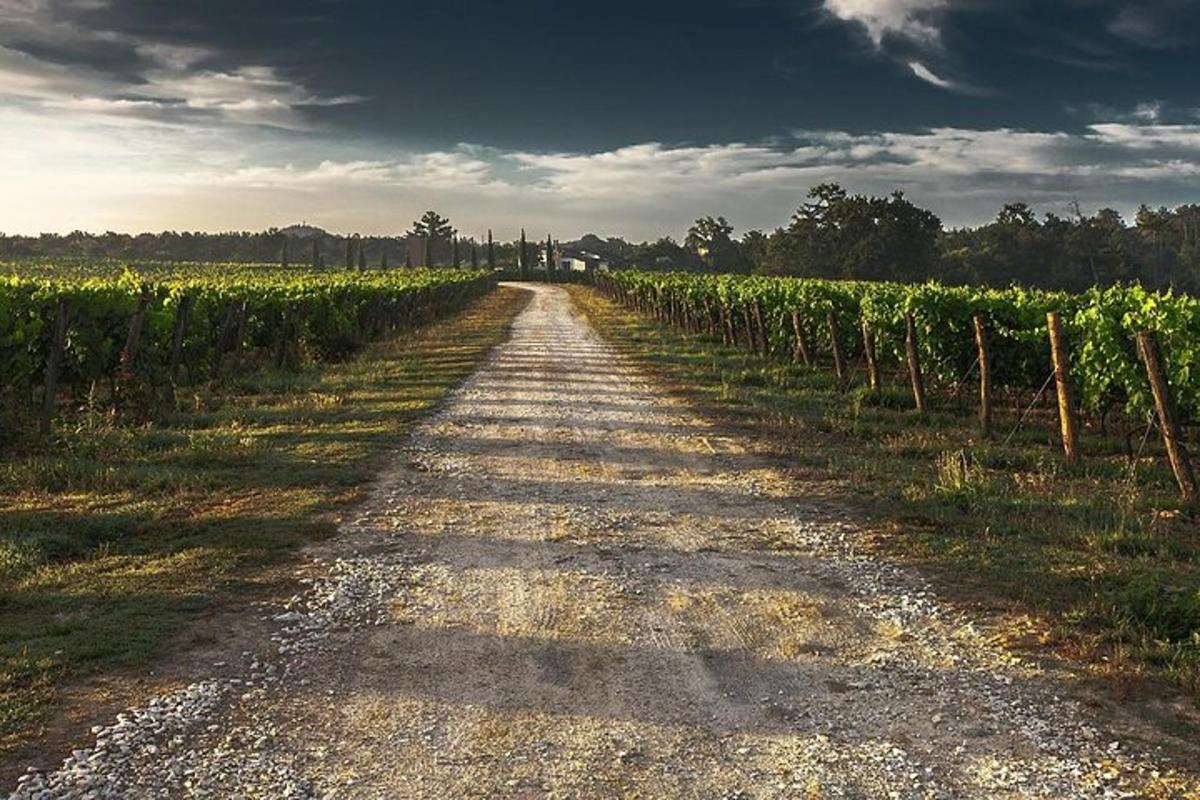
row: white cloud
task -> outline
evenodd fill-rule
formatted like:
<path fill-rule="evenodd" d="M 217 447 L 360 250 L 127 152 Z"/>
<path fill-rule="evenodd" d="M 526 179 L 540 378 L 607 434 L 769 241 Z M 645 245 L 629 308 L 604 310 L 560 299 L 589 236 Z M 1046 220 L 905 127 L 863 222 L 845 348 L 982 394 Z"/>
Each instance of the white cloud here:
<path fill-rule="evenodd" d="M 872 42 L 878 47 L 882 45 L 885 36 L 892 35 L 925 44 L 936 43 L 940 37 L 939 30 L 931 20 L 932 15 L 946 6 L 949 0 L 824 0 L 824 10 L 839 20 L 861 24 Z"/>
<path fill-rule="evenodd" d="M 131 124 L 113 108 L 91 109 L 96 102 L 118 107 L 150 101 L 81 99 L 73 114 L 49 118 L 42 107 L 0 106 L 0 173 L 5 175 L 6 191 L 0 194 L 0 218 L 8 231 L 72 230 L 257 229 L 307 219 L 337 230 L 397 233 L 428 207 L 438 208 L 469 234 L 494 227 L 501 238 L 525 227 L 564 238 L 590 230 L 641 238 L 682 232 L 697 215 L 723 212 L 741 229 L 783 225 L 811 185 L 835 179 L 853 191 L 883 194 L 898 188 L 954 225 L 990 219 L 1003 202 L 1020 199 L 1060 212 L 1074 197 L 1090 208 L 1108 204 L 1129 211 L 1140 202 L 1170 204 L 1192 200 L 1200 165 L 1200 125 L 1167 125 L 1129 121 L 1097 123 L 1081 132 L 946 128 L 868 133 L 805 129 L 776 144 L 732 143 L 686 146 L 649 142 L 598 152 L 528 152 L 469 145 L 429 151 L 402 151 L 364 144 L 352 145 L 313 132 L 283 137 L 269 129 Z M 251 77 L 270 82 L 270 73 Z"/>
<path fill-rule="evenodd" d="M 922 63 L 917 61 L 909 61 L 908 65 L 912 72 L 920 79 L 940 88 L 953 91 L 957 89 L 957 85 L 950 81 L 940 77 L 934 73 Z"/>
<path fill-rule="evenodd" d="M 1187 125 L 1181 124 L 1169 125 L 1153 124 L 1097 123 L 1089 126 L 1092 140 L 1138 151 L 1151 150 L 1167 147 L 1200 151 L 1200 125 Z"/>
<path fill-rule="evenodd" d="M 297 82 L 281 75 L 274 66 L 252 64 L 229 67 L 204 66 L 220 62 L 220 53 L 210 48 L 177 45 L 99 28 L 83 27 L 55 12 L 63 7 L 95 9 L 107 7 L 103 0 L 0 0 L 0 101 L 18 101 L 43 107 L 47 113 L 84 111 L 96 115 L 110 114 L 151 124 L 239 124 L 306 129 L 303 107 L 339 105 L 363 101 L 360 96 L 319 96 Z M 90 58 L 102 53 L 122 60 L 123 68 L 106 71 L 88 65 Z M 70 55 L 70 66 L 28 54 L 31 43 L 46 51 Z"/>

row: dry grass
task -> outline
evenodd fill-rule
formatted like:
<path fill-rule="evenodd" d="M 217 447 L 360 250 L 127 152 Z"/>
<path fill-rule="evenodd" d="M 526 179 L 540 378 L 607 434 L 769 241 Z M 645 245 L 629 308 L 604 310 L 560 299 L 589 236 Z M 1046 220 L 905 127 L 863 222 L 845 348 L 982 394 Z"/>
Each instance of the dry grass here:
<path fill-rule="evenodd" d="M 1081 467 L 1066 466 L 1045 421 L 1026 426 L 1007 444 L 979 439 L 969 407 L 935 394 L 932 413 L 921 417 L 911 410 L 906 388 L 895 380 L 877 397 L 860 385 L 841 390 L 827 371 L 765 361 L 703 336 L 684 334 L 628 313 L 589 288 L 574 287 L 574 299 L 601 332 L 685 396 L 723 419 L 782 447 L 790 464 L 816 477 L 835 477 L 868 519 L 883 532 L 875 543 L 893 557 L 919 563 L 939 577 L 945 594 L 1021 622 L 1012 640 L 1038 646 L 1048 643 L 1110 675 L 1166 677 L 1200 702 L 1200 527 L 1193 513 L 1181 510 L 1171 475 L 1159 453 L 1128 464 L 1120 440 L 1091 431 L 1083 442 L 1088 455 Z M 1015 421 L 1001 414 L 996 427 L 1007 432 Z"/>
<path fill-rule="evenodd" d="M 179 631 L 220 604 L 242 604 L 273 590 L 285 571 L 269 569 L 290 559 L 300 546 L 333 532 L 335 514 L 358 497 L 358 487 L 372 476 L 378 460 L 416 420 L 442 400 L 504 336 L 528 296 L 516 289 L 499 289 L 455 317 L 369 348 L 351 362 L 290 372 L 262 371 L 238 375 L 224 388 L 180 398 L 179 410 L 156 424 L 129 426 L 85 410 L 65 421 L 53 442 L 29 442 L 0 454 L 0 751 L 36 735 L 64 684 L 90 675 L 141 673 L 185 642 Z"/>

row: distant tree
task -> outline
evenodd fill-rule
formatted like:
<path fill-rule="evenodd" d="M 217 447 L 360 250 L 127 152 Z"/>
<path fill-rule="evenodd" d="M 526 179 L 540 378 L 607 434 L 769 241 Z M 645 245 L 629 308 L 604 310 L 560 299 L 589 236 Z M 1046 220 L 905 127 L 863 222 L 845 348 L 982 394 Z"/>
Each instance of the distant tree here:
<path fill-rule="evenodd" d="M 723 272 L 740 271 L 743 265 L 738 248 L 731 238 L 734 229 L 723 216 L 714 218 L 709 216 L 697 219 L 689 229 L 684 242 L 685 247 L 695 253 L 702 264 L 710 270 Z"/>
<path fill-rule="evenodd" d="M 311 263 L 314 268 L 317 268 L 321 266 L 321 259 L 319 237 L 315 235 L 312 240 L 312 244 Z"/>
<path fill-rule="evenodd" d="M 548 234 L 545 244 L 545 263 L 548 276 L 554 274 L 557 270 L 557 266 L 554 262 L 552 237 Z"/>
<path fill-rule="evenodd" d="M 751 230 L 743 234 L 740 244 L 741 258 L 750 272 L 762 272 L 765 265 L 770 237 L 758 230 Z"/>
<path fill-rule="evenodd" d="M 436 264 L 444 244 L 448 244 L 456 233 L 448 218 L 443 217 L 435 211 L 429 210 L 421 218 L 413 223 L 411 234 L 425 238 L 425 266 L 432 266 Z"/>
<path fill-rule="evenodd" d="M 495 252 L 492 230 L 489 228 L 487 238 L 487 260 L 488 268 L 494 271 L 496 267 Z"/>
<path fill-rule="evenodd" d="M 836 183 L 824 183 L 810 189 L 807 200 L 796 212 L 789 227 L 773 236 L 768 246 L 764 267 L 766 271 L 834 278 L 853 278 L 883 280 L 921 280 L 936 274 L 939 268 L 938 241 L 942 228 L 940 219 L 934 214 L 911 203 L 898 191 L 887 197 L 850 195 Z"/>
<path fill-rule="evenodd" d="M 368 265 L 365 251 L 365 247 L 360 244 L 358 251 L 358 267 L 360 271 L 366 271 Z"/>
<path fill-rule="evenodd" d="M 518 267 L 519 273 L 522 278 L 526 278 L 529 269 L 528 258 L 528 250 L 525 230 L 522 227 L 520 236 L 518 262 Z"/>
<path fill-rule="evenodd" d="M 479 251 L 477 242 L 472 237 L 471 244 L 471 265 L 472 269 L 477 269 L 479 266 Z"/>
<path fill-rule="evenodd" d="M 1164 276 L 1169 273 L 1173 255 L 1172 240 L 1175 230 L 1171 212 L 1165 208 L 1153 209 L 1143 203 L 1139 208 L 1135 218 L 1136 231 L 1150 246 L 1150 256 L 1148 260 L 1150 267 L 1148 278 L 1151 285 L 1157 287 L 1165 285 Z"/>
<path fill-rule="evenodd" d="M 457 236 L 452 236 L 452 267 L 457 268 L 461 267 L 459 245 L 459 240 Z"/>
<path fill-rule="evenodd" d="M 280 259 L 282 268 L 286 270 L 289 266 L 288 251 L 288 239 L 285 235 L 282 239 L 281 254 Z"/>
<path fill-rule="evenodd" d="M 632 263 L 649 269 L 666 270 L 683 270 L 691 268 L 694 263 L 694 254 L 689 250 L 681 246 L 672 237 L 662 237 L 652 243 L 644 243 L 634 246 L 631 256 Z"/>
<path fill-rule="evenodd" d="M 380 270 L 386 270 L 389 268 L 388 259 L 386 248 L 381 251 Z"/>
<path fill-rule="evenodd" d="M 348 270 L 354 266 L 354 242 L 352 237 L 347 237 L 346 240 L 345 262 L 345 266 Z"/>

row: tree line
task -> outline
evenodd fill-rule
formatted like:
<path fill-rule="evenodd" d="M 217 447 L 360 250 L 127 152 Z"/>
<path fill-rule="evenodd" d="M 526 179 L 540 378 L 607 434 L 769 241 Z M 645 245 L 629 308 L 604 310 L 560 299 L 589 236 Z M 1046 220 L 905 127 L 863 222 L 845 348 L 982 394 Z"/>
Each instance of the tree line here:
<path fill-rule="evenodd" d="M 851 194 L 834 182 L 813 187 L 788 224 L 769 233 L 752 230 L 735 239 L 733 226 L 723 217 L 701 217 L 689 230 L 677 256 L 649 266 L 838 279 L 856 279 L 913 282 L 934 279 L 947 283 L 1002 286 L 1014 283 L 1044 288 L 1077 291 L 1093 286 L 1137 281 L 1153 289 L 1170 288 L 1194 293 L 1200 290 L 1200 205 L 1190 204 L 1171 209 L 1141 206 L 1130 225 L 1114 210 L 1106 207 L 1089 216 L 1075 203 L 1066 217 L 1049 212 L 1039 219 L 1026 203 L 1005 204 L 993 221 L 976 227 L 945 229 L 937 215 L 912 203 L 900 191 L 884 197 Z"/>
<path fill-rule="evenodd" d="M 591 234 L 556 246 L 564 253 L 588 252 L 599 256 L 613 268 L 689 270 L 912 282 L 935 279 L 952 284 L 1023 285 L 1076 291 L 1089 286 L 1138 281 L 1148 287 L 1200 292 L 1200 203 L 1171 208 L 1142 206 L 1130 222 L 1108 207 L 1088 215 L 1075 203 L 1067 216 L 1049 213 L 1039 218 L 1026 203 L 1003 205 L 995 219 L 980 226 L 946 229 L 935 213 L 914 204 L 899 191 L 883 197 L 849 193 L 835 182 L 813 186 L 786 225 L 772 231 L 750 230 L 736 237 L 733 225 L 724 216 L 698 218 L 681 242 L 669 237 L 639 243 Z M 430 210 L 399 236 L 341 236 L 305 225 L 262 232 L 125 234 L 109 233 L 0 237 L 0 259 L 57 258 L 168 261 L 265 262 L 335 267 L 470 266 L 516 267 L 522 260 L 522 243 L 461 236 L 447 217 Z"/>

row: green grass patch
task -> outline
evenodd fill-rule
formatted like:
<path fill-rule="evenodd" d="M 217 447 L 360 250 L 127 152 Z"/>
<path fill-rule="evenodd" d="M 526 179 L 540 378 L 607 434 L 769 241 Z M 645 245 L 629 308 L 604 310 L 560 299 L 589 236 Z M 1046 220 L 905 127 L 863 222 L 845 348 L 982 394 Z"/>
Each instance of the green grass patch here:
<path fill-rule="evenodd" d="M 263 569 L 283 562 L 303 545 L 333 532 L 333 513 L 358 497 L 357 487 L 372 477 L 379 459 L 418 418 L 432 409 L 506 336 L 510 322 L 527 300 L 524 291 L 500 288 L 452 318 L 369 347 L 351 362 L 288 371 L 262 371 L 238 375 L 218 390 L 200 389 L 177 399 L 177 409 L 155 424 L 128 426 L 85 410 L 61 423 L 52 441 L 30 441 L 0 454 L 0 751 L 36 734 L 63 681 L 124 670 L 142 672 L 175 647 L 188 623 L 221 603 L 243 603 L 272 589 Z"/>
<path fill-rule="evenodd" d="M 867 390 L 861 368 L 849 387 L 840 387 L 827 366 L 815 369 L 759 358 L 704 335 L 685 334 L 628 312 L 589 288 L 571 287 L 575 300 L 603 335 L 662 378 L 679 393 L 726 420 L 786 444 L 789 462 L 841 481 L 867 516 L 884 532 L 878 545 L 893 556 L 938 568 L 945 595 L 999 609 L 1018 609 L 1044 620 L 1060 649 L 1124 675 L 1150 674 L 1170 678 L 1200 702 L 1200 527 L 1193 513 L 1180 508 L 1176 486 L 1155 441 L 1135 464 L 1128 462 L 1120 438 L 1091 430 L 1084 440 L 1086 458 L 1081 466 L 1065 465 L 1046 414 L 1036 414 L 1005 443 L 1021 408 L 999 408 L 994 423 L 1001 435 L 991 442 L 978 437 L 970 398 L 931 392 L 932 411 L 918 416 L 898 364 L 879 396 Z"/>

